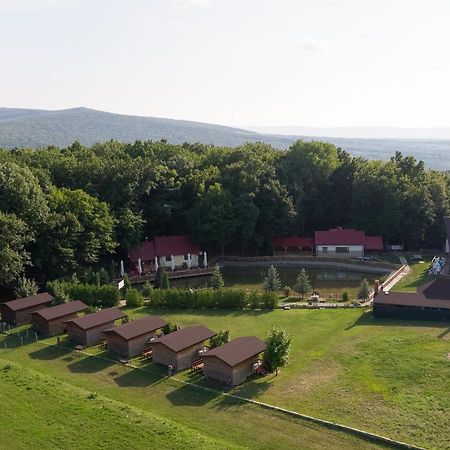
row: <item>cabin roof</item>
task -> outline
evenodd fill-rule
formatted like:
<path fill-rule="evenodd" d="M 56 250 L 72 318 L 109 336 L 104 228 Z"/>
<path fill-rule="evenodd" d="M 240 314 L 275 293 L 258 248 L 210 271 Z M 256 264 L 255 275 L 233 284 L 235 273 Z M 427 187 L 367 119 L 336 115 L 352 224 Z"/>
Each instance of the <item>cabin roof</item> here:
<path fill-rule="evenodd" d="M 52 302 L 55 298 L 48 293 L 44 292 L 35 295 L 6 302 L 3 304 L 13 311 L 17 311 L 44 304 Z"/>
<path fill-rule="evenodd" d="M 217 334 L 204 326 L 190 326 L 161 337 L 156 340 L 153 344 L 162 344 L 174 352 L 178 352 L 204 341 L 216 335 Z"/>
<path fill-rule="evenodd" d="M 32 313 L 40 316 L 48 321 L 53 320 L 59 318 L 88 309 L 88 306 L 82 302 L 77 300 L 78 301 L 71 301 L 67 303 L 61 304 L 40 310 Z"/>
<path fill-rule="evenodd" d="M 85 315 L 79 318 L 69 320 L 68 323 L 71 323 L 83 330 L 89 329 L 126 317 L 126 314 L 116 307 L 106 309 L 90 314 Z"/>
<path fill-rule="evenodd" d="M 156 316 L 147 316 L 142 318 L 135 320 L 129 322 L 110 329 L 104 330 L 105 333 L 114 333 L 126 340 L 130 340 L 141 335 L 152 332 L 163 327 L 167 325 L 166 321 Z"/>
<path fill-rule="evenodd" d="M 242 362 L 259 354 L 267 349 L 264 341 L 254 336 L 246 336 L 244 337 L 240 337 L 213 349 L 208 351 L 204 355 L 204 357 L 210 357 L 212 356 L 216 357 L 232 367 L 236 366 Z"/>

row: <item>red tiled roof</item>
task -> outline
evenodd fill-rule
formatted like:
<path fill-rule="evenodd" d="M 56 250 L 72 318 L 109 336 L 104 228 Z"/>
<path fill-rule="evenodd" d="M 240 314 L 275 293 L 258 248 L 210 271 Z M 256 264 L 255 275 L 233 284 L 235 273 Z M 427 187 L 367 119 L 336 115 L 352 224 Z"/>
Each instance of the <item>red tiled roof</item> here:
<path fill-rule="evenodd" d="M 213 349 L 208 351 L 203 355 L 206 357 L 215 356 L 230 366 L 233 367 L 246 360 L 257 355 L 266 350 L 266 343 L 254 336 L 247 336 L 245 337 L 240 337 Z"/>
<path fill-rule="evenodd" d="M 88 309 L 88 306 L 82 302 L 77 300 L 78 301 L 70 301 L 70 302 L 43 309 L 32 313 L 32 315 L 36 314 L 49 321 L 54 319 L 61 318 L 74 313 L 80 312 L 84 310 Z"/>
<path fill-rule="evenodd" d="M 72 323 L 81 329 L 85 330 L 117 320 L 127 316 L 117 307 L 116 307 L 106 309 L 90 314 L 85 315 L 79 318 L 69 320 L 68 323 Z"/>
<path fill-rule="evenodd" d="M 293 236 L 289 237 L 272 237 L 272 246 L 274 247 L 293 248 L 314 247 L 314 237 L 302 237 Z"/>
<path fill-rule="evenodd" d="M 168 323 L 160 318 L 156 316 L 148 316 L 141 318 L 103 331 L 106 333 L 114 333 L 118 335 L 127 340 L 129 340 L 147 333 L 149 333 L 164 327 Z"/>
<path fill-rule="evenodd" d="M 7 307 L 13 311 L 16 311 L 36 306 L 41 305 L 52 302 L 55 298 L 45 291 L 44 293 L 42 293 L 27 297 L 14 300 L 4 303 Z"/>
<path fill-rule="evenodd" d="M 315 231 L 315 241 L 316 245 L 365 245 L 365 233 L 362 231 L 351 229 L 345 229 L 337 228 L 335 229 L 331 229 L 327 231 Z"/>
<path fill-rule="evenodd" d="M 190 326 L 171 333 L 160 338 L 153 342 L 153 345 L 158 344 L 162 344 L 174 352 L 178 352 L 208 339 L 216 335 L 217 334 L 204 326 Z"/>
<path fill-rule="evenodd" d="M 366 236 L 365 241 L 365 250 L 382 250 L 384 249 L 383 238 L 380 236 Z"/>
<path fill-rule="evenodd" d="M 163 236 L 155 237 L 154 240 L 141 243 L 138 247 L 129 249 L 128 254 L 130 261 L 137 262 L 139 258 L 144 261 L 154 260 L 155 256 L 161 257 L 173 255 L 185 255 L 189 253 L 194 254 L 198 254 L 200 249 L 192 240 L 189 235 L 176 235 L 174 236 Z"/>

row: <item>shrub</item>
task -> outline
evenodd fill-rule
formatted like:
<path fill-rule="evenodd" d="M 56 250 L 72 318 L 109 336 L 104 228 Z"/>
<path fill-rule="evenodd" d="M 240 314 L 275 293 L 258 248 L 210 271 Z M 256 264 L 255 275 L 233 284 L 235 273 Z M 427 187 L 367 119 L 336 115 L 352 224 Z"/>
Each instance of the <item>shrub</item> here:
<path fill-rule="evenodd" d="M 370 293 L 370 288 L 367 279 L 363 279 L 361 282 L 358 293 L 358 299 L 364 299 L 364 300 L 368 298 Z"/>
<path fill-rule="evenodd" d="M 229 342 L 230 338 L 230 331 L 228 330 L 221 331 L 223 330 L 221 330 L 214 336 L 210 338 L 210 346 L 211 348 L 215 348 L 228 342 Z"/>
<path fill-rule="evenodd" d="M 16 290 L 15 288 L 15 292 L 16 298 L 22 298 L 30 296 L 37 294 L 38 290 L 38 286 L 37 285 L 33 279 L 28 279 L 23 276 L 18 280 L 18 284 Z"/>
<path fill-rule="evenodd" d="M 291 294 L 291 288 L 287 285 L 283 287 L 283 294 L 286 296 L 284 297 L 289 297 Z"/>
<path fill-rule="evenodd" d="M 342 301 L 347 302 L 349 301 L 349 295 L 347 291 L 344 291 L 342 294 Z"/>
<path fill-rule="evenodd" d="M 177 323 L 173 324 L 169 322 L 169 323 L 162 328 L 162 330 L 165 335 L 181 329 L 181 326 Z"/>
<path fill-rule="evenodd" d="M 147 282 L 143 285 L 142 290 L 142 294 L 145 298 L 149 299 L 152 295 L 154 291 L 154 289 L 151 283 Z"/>
<path fill-rule="evenodd" d="M 109 284 L 112 280 L 111 281 L 110 275 L 106 269 L 102 267 L 98 272 L 100 284 L 103 285 Z"/>
<path fill-rule="evenodd" d="M 142 295 L 137 289 L 133 288 L 127 290 L 126 295 L 126 300 L 127 306 L 134 307 L 138 307 L 143 306 L 144 302 L 144 299 Z"/>
<path fill-rule="evenodd" d="M 273 309 L 278 305 L 278 301 L 277 296 L 275 292 L 264 292 L 260 297 L 260 304 L 262 309 Z"/>

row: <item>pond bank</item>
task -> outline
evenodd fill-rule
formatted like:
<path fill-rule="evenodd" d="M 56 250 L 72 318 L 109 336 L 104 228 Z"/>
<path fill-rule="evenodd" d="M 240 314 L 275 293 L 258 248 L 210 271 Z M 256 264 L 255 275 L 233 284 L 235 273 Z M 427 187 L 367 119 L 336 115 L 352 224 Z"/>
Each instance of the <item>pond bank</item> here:
<path fill-rule="evenodd" d="M 271 265 L 278 267 L 295 268 L 299 267 L 322 268 L 328 268 L 346 271 L 352 271 L 362 273 L 389 274 L 399 267 L 393 264 L 370 261 L 344 261 L 339 259 L 312 257 L 292 257 L 280 256 L 250 257 L 235 257 L 227 256 L 219 258 L 217 263 L 222 267 L 267 267 Z"/>

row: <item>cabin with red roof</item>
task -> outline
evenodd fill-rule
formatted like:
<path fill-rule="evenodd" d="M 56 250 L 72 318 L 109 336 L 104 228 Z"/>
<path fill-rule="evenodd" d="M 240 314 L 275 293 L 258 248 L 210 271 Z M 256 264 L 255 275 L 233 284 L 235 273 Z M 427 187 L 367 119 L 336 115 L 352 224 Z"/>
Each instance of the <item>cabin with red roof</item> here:
<path fill-rule="evenodd" d="M 333 257 L 356 258 L 363 257 L 366 251 L 383 251 L 383 241 L 381 236 L 367 236 L 364 231 L 352 229 L 335 228 L 324 231 L 315 231 L 315 243 L 316 255 L 322 257 Z"/>
<path fill-rule="evenodd" d="M 295 254 L 312 255 L 313 253 L 317 256 L 324 257 L 362 258 L 367 251 L 383 251 L 384 246 L 382 236 L 369 236 L 363 231 L 352 229 L 335 228 L 323 231 L 316 231 L 313 237 L 299 237 L 295 236 L 285 237 L 276 237 L 272 238 L 272 243 L 274 254 Z"/>
<path fill-rule="evenodd" d="M 153 240 L 143 242 L 138 246 L 128 250 L 128 256 L 130 261 L 137 267 L 138 261 L 140 258 L 144 272 L 155 269 L 155 258 L 157 258 L 159 267 L 172 268 L 172 256 L 174 261 L 174 267 L 177 268 L 187 267 L 188 263 L 188 255 L 190 255 L 192 268 L 198 267 L 199 263 L 199 256 L 200 250 L 198 245 L 193 242 L 190 236 L 186 235 L 175 235 L 173 236 L 156 236 Z"/>

